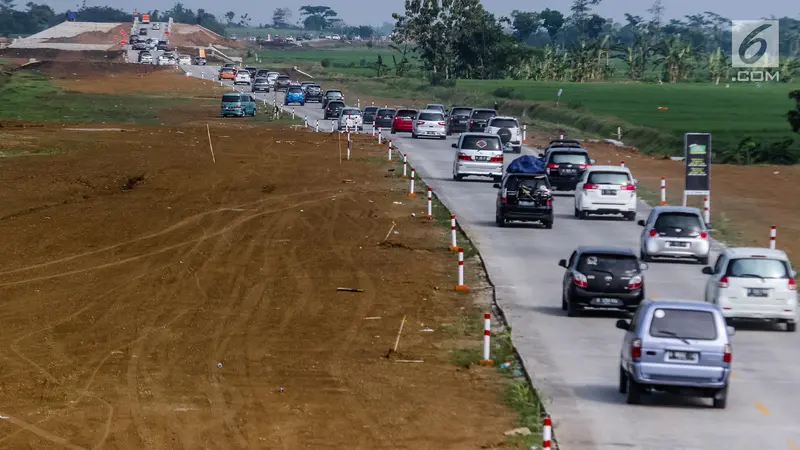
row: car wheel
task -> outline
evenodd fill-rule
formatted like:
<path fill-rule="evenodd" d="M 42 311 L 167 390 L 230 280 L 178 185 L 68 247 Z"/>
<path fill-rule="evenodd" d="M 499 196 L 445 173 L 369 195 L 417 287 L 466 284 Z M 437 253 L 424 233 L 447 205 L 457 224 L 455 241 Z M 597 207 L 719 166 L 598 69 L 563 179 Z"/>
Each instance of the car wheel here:
<path fill-rule="evenodd" d="M 627 381 L 628 376 L 625 370 L 620 366 L 619 371 L 619 384 L 618 389 L 620 393 L 625 394 L 627 393 L 628 389 L 628 379 Z"/>
<path fill-rule="evenodd" d="M 637 404 L 641 403 L 642 397 L 644 390 L 642 386 L 638 383 L 630 376 L 626 376 L 627 386 L 626 391 L 627 389 L 626 403 L 631 404 Z"/>
<path fill-rule="evenodd" d="M 514 153 L 520 154 L 521 152 L 521 147 L 518 147 L 514 149 Z"/>
<path fill-rule="evenodd" d="M 392 128 L 390 132 L 392 134 L 396 134 L 396 129 Z"/>
<path fill-rule="evenodd" d="M 257 108 L 255 108 L 254 107 L 252 116 L 255 117 L 257 114 Z"/>
<path fill-rule="evenodd" d="M 796 332 L 796 322 L 787 322 L 786 325 L 786 331 L 789 332 Z"/>
<path fill-rule="evenodd" d="M 578 317 L 582 309 L 576 302 L 572 301 L 571 296 L 567 293 L 567 317 Z"/>
<path fill-rule="evenodd" d="M 626 214 L 626 220 L 631 221 L 635 221 L 636 217 L 636 213 L 635 212 L 631 212 L 631 213 Z"/>
<path fill-rule="evenodd" d="M 728 385 L 716 392 L 713 398 L 713 407 L 716 409 L 725 409 L 727 405 L 728 389 Z"/>
<path fill-rule="evenodd" d="M 561 307 L 562 311 L 567 311 L 568 307 L 566 297 L 566 292 L 562 287 L 562 292 Z"/>
<path fill-rule="evenodd" d="M 648 263 L 652 261 L 652 258 L 642 250 L 640 252 L 640 260 L 643 262 L 648 262 Z"/>
<path fill-rule="evenodd" d="M 553 221 L 544 221 L 543 224 L 546 230 L 547 229 L 552 229 L 553 227 Z"/>
<path fill-rule="evenodd" d="M 506 223 L 506 222 L 504 218 L 498 215 L 496 215 L 496 225 L 499 227 L 505 227 Z"/>
<path fill-rule="evenodd" d="M 440 136 L 440 140 L 444 140 L 446 139 L 446 135 L 444 136 Z"/>
<path fill-rule="evenodd" d="M 588 213 L 585 211 L 581 210 L 580 212 L 579 210 L 579 214 L 578 218 L 581 220 L 586 220 L 588 217 Z"/>
<path fill-rule="evenodd" d="M 699 258 L 698 259 L 699 264 L 706 266 L 707 266 L 709 262 L 709 258 L 706 256 L 707 257 Z"/>
<path fill-rule="evenodd" d="M 463 178 L 463 176 L 458 174 L 453 174 L 453 180 L 456 181 L 461 181 Z"/>
<path fill-rule="evenodd" d="M 577 218 L 579 217 L 579 213 L 580 213 L 577 207 L 574 207 L 574 217 Z"/>

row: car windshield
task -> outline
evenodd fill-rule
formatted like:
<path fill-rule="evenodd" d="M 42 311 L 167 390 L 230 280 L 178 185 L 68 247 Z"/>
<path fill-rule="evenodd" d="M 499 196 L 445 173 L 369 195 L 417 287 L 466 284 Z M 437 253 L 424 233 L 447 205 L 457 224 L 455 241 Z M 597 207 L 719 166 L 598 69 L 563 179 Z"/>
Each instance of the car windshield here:
<path fill-rule="evenodd" d="M 638 261 L 635 256 L 595 253 L 582 254 L 578 262 L 577 269 L 580 273 L 593 272 L 601 272 L 608 273 L 612 275 L 632 275 L 638 273 L 639 267 Z"/>
<path fill-rule="evenodd" d="M 453 108 L 451 111 L 450 115 L 453 116 L 463 116 L 467 117 L 471 114 L 472 108 Z"/>
<path fill-rule="evenodd" d="M 495 116 L 497 114 L 493 111 L 489 110 L 481 110 L 477 111 L 473 111 L 472 118 L 481 120 L 488 119 Z"/>
<path fill-rule="evenodd" d="M 781 260 L 776 259 L 758 258 L 739 258 L 731 260 L 728 266 L 726 275 L 730 277 L 749 277 L 767 279 L 787 279 L 790 275 L 790 270 L 787 263 Z"/>
<path fill-rule="evenodd" d="M 332 98 L 342 97 L 342 93 L 339 91 L 328 91 L 326 94 L 327 97 Z"/>
<path fill-rule="evenodd" d="M 656 220 L 654 227 L 657 231 L 661 231 L 669 229 L 681 229 L 688 232 L 697 232 L 702 230 L 702 225 L 700 218 L 697 214 L 689 213 L 667 212 L 669 213 L 661 213 Z"/>
<path fill-rule="evenodd" d="M 344 109 L 342 112 L 343 115 L 361 115 L 361 111 L 359 109 L 353 108 L 347 108 L 349 109 Z"/>
<path fill-rule="evenodd" d="M 519 126 L 516 120 L 510 119 L 493 119 L 490 126 L 498 128 L 516 128 Z"/>
<path fill-rule="evenodd" d="M 382 116 L 388 117 L 394 115 L 395 111 L 394 109 L 380 109 L 379 111 L 378 109 L 377 115 Z"/>
<path fill-rule="evenodd" d="M 241 100 L 240 95 L 238 94 L 224 94 L 222 98 L 222 102 L 240 102 Z"/>
<path fill-rule="evenodd" d="M 607 172 L 595 171 L 590 174 L 587 180 L 587 183 L 609 185 L 625 185 L 630 183 L 630 177 L 627 172 Z"/>
<path fill-rule="evenodd" d="M 292 88 L 288 90 L 288 93 L 297 94 L 303 93 L 301 92 L 303 91 L 299 88 Z"/>
<path fill-rule="evenodd" d="M 537 190 L 541 187 L 544 186 L 550 189 L 550 185 L 547 178 L 543 176 L 539 177 L 524 177 L 512 176 L 507 180 L 505 188 L 511 191 L 517 191 L 522 184 L 532 190 Z"/>
<path fill-rule="evenodd" d="M 401 110 L 396 113 L 395 117 L 408 118 L 415 118 L 417 114 L 417 110 Z"/>
<path fill-rule="evenodd" d="M 589 156 L 585 153 L 577 153 L 559 152 L 557 153 L 553 153 L 551 157 L 551 162 L 557 164 L 589 164 Z"/>
<path fill-rule="evenodd" d="M 652 321 L 649 332 L 651 336 L 661 338 L 671 338 L 701 340 L 715 340 L 717 337 L 717 331 L 715 318 L 712 312 L 699 310 L 685 309 L 659 308 L 654 311 Z"/>
<path fill-rule="evenodd" d="M 462 139 L 460 148 L 472 150 L 501 150 L 502 146 L 499 138 L 484 136 L 464 136 Z"/>
<path fill-rule="evenodd" d="M 425 121 L 444 121 L 444 117 L 443 114 L 439 113 L 420 113 L 418 120 Z"/>
<path fill-rule="evenodd" d="M 344 104 L 341 102 L 329 102 L 328 104 L 328 108 L 331 109 L 335 108 L 339 109 L 344 108 Z"/>

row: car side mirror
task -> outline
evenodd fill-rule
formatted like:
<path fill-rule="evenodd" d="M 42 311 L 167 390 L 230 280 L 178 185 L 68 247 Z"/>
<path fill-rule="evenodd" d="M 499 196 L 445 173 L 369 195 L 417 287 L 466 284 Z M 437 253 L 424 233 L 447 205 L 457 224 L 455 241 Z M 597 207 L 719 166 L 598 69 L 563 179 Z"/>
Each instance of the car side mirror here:
<path fill-rule="evenodd" d="M 492 186 L 495 188 L 500 189 L 501 187 L 502 186 L 498 183 L 496 183 Z"/>
<path fill-rule="evenodd" d="M 450 147 L 454 148 L 458 148 L 457 144 L 455 143 L 454 143 L 450 145 L 452 146 Z"/>
<path fill-rule="evenodd" d="M 647 263 L 643 262 L 641 262 L 640 265 L 640 270 L 643 271 L 647 271 L 649 269 L 649 265 Z"/>
<path fill-rule="evenodd" d="M 637 224 L 642 227 L 646 226 L 646 224 L 644 220 L 638 220 Z"/>
<path fill-rule="evenodd" d="M 709 231 L 711 231 L 713 228 L 711 224 L 706 224 L 706 229 Z"/>
<path fill-rule="evenodd" d="M 638 179 L 634 179 L 633 178 L 632 183 L 634 186 L 638 186 L 639 182 Z"/>
<path fill-rule="evenodd" d="M 712 268 L 710 267 L 703 267 L 702 269 L 702 273 L 706 275 L 713 275 L 714 272 Z"/>
<path fill-rule="evenodd" d="M 596 160 L 594 159 L 590 159 L 590 163 L 594 165 L 595 163 L 596 165 Z"/>
<path fill-rule="evenodd" d="M 732 326 L 727 326 L 727 332 L 728 336 L 734 336 L 736 333 L 735 328 Z"/>
<path fill-rule="evenodd" d="M 631 324 L 627 321 L 623 319 L 619 319 L 616 323 L 616 328 L 619 329 L 628 331 L 630 328 Z"/>
<path fill-rule="evenodd" d="M 567 263 L 566 259 L 561 259 L 558 264 L 560 267 L 567 268 Z"/>

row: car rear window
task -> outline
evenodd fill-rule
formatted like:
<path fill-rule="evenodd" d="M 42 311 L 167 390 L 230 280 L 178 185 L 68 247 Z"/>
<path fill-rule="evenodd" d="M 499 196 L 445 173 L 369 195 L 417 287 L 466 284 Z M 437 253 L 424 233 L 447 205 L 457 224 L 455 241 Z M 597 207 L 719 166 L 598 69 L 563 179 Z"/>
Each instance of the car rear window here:
<path fill-rule="evenodd" d="M 419 118 L 419 120 L 424 121 L 444 121 L 444 118 L 443 114 L 437 113 L 420 113 Z"/>
<path fill-rule="evenodd" d="M 589 174 L 587 181 L 588 183 L 610 185 L 625 185 L 630 183 L 630 175 L 626 172 L 614 172 L 596 171 Z"/>
<path fill-rule="evenodd" d="M 364 111 L 366 113 L 374 113 L 378 111 L 379 109 L 378 107 L 374 107 L 370 106 L 372 107 L 366 107 Z"/>
<path fill-rule="evenodd" d="M 504 128 L 515 128 L 519 126 L 515 120 L 509 119 L 495 119 L 491 121 L 491 127 Z"/>
<path fill-rule="evenodd" d="M 439 110 L 444 110 L 444 106 L 440 104 L 428 104 L 427 106 L 426 104 L 426 109 Z"/>
<path fill-rule="evenodd" d="M 450 114 L 452 116 L 469 116 L 472 110 L 472 108 L 453 108 Z"/>
<path fill-rule="evenodd" d="M 417 114 L 417 110 L 401 110 L 396 113 L 395 117 L 400 117 L 415 118 Z"/>
<path fill-rule="evenodd" d="M 717 336 L 716 322 L 713 313 L 706 311 L 685 309 L 659 308 L 654 310 L 649 332 L 651 336 L 661 338 L 677 338 L 697 340 L 715 340 Z"/>
<path fill-rule="evenodd" d="M 222 98 L 222 102 L 240 102 L 241 98 L 239 94 L 224 94 Z"/>
<path fill-rule="evenodd" d="M 502 146 L 499 138 L 479 136 L 463 136 L 461 144 L 461 148 L 471 150 L 501 150 Z"/>
<path fill-rule="evenodd" d="M 361 115 L 361 111 L 359 109 L 353 108 L 347 108 L 349 109 L 344 109 L 342 112 L 343 115 Z"/>
<path fill-rule="evenodd" d="M 395 114 L 395 110 L 393 109 L 379 109 L 377 113 L 377 115 L 384 116 L 392 116 Z"/>
<path fill-rule="evenodd" d="M 539 177 L 535 178 L 531 177 L 524 177 L 512 176 L 507 180 L 505 188 L 511 191 L 517 191 L 521 185 L 523 185 L 533 190 L 538 190 L 542 185 L 550 189 L 550 185 L 548 179 L 545 177 Z"/>
<path fill-rule="evenodd" d="M 551 162 L 557 164 L 589 164 L 590 159 L 586 153 L 558 152 L 551 154 Z"/>
<path fill-rule="evenodd" d="M 747 277 L 767 279 L 785 279 L 789 278 L 790 270 L 786 262 L 778 259 L 756 258 L 740 258 L 731 260 L 728 266 L 726 275 L 730 277 Z"/>
<path fill-rule="evenodd" d="M 577 269 L 581 273 L 592 272 L 604 272 L 613 275 L 632 275 L 638 273 L 639 269 L 639 263 L 635 256 L 596 253 L 582 254 L 578 262 Z"/>
<path fill-rule="evenodd" d="M 268 81 L 267 79 L 262 77 L 259 77 L 255 79 L 255 83 L 263 83 Z"/>
<path fill-rule="evenodd" d="M 472 117 L 479 120 L 488 119 L 495 116 L 496 112 L 495 111 L 487 110 L 480 110 L 472 112 Z"/>
<path fill-rule="evenodd" d="M 287 91 L 290 93 L 302 93 L 302 89 L 300 88 L 291 88 Z"/>
<path fill-rule="evenodd" d="M 333 101 L 328 103 L 328 107 L 331 108 L 344 108 L 344 106 L 343 102 L 337 101 Z"/>
<path fill-rule="evenodd" d="M 688 232 L 694 232 L 702 230 L 702 223 L 698 215 L 691 213 L 669 212 L 658 214 L 654 227 L 658 231 L 662 231 L 666 229 L 681 229 Z"/>

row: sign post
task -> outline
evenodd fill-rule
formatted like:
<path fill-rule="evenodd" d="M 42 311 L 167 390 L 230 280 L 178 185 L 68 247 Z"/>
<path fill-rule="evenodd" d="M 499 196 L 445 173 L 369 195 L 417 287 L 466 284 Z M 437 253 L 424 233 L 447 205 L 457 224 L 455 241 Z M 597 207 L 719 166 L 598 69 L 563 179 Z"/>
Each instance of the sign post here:
<path fill-rule="evenodd" d="M 710 180 L 711 148 L 712 138 L 710 133 L 686 133 L 684 138 L 685 156 L 685 181 L 683 197 L 683 206 L 687 206 L 687 198 L 691 195 L 708 197 L 710 202 Z"/>

